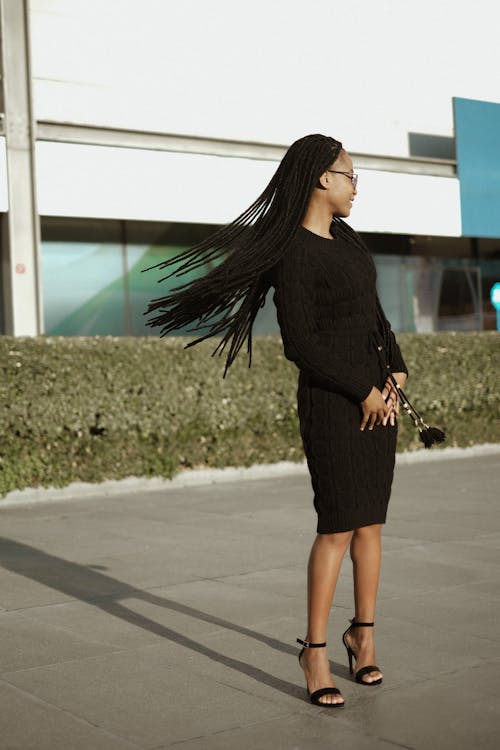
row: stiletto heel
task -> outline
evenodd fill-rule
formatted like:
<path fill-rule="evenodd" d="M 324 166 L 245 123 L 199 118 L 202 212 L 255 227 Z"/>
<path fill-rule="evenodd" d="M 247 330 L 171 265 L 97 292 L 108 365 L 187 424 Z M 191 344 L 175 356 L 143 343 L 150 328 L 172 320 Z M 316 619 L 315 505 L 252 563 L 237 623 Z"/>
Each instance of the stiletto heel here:
<path fill-rule="evenodd" d="M 344 706 L 344 702 L 331 703 L 321 702 L 320 703 L 319 698 L 328 694 L 337 694 L 341 695 L 341 691 L 335 687 L 327 687 L 319 689 L 310 693 L 308 688 L 306 686 L 307 693 L 310 698 L 311 703 L 324 707 L 329 707 L 336 708 Z M 298 655 L 299 664 L 302 669 L 301 658 L 304 652 L 305 648 L 315 648 L 326 647 L 326 642 L 320 643 L 313 643 L 297 638 L 297 642 L 303 645 L 303 647 Z"/>
<path fill-rule="evenodd" d="M 354 652 L 351 647 L 346 641 L 346 636 L 354 627 L 373 627 L 375 622 L 370 622 L 366 623 L 362 622 L 356 622 L 354 617 L 350 621 L 350 625 L 342 635 L 342 640 L 347 651 L 349 662 L 349 668 L 350 674 L 353 674 L 353 668 L 352 664 L 353 656 L 356 660 L 357 656 Z M 372 671 L 380 671 L 379 667 L 375 665 L 369 665 L 358 670 L 355 674 L 355 679 L 359 684 L 368 685 L 379 685 L 382 681 L 382 677 L 381 677 L 370 682 L 363 680 L 363 676 Z"/>
<path fill-rule="evenodd" d="M 351 675 L 353 672 L 352 660 L 353 658 L 353 653 L 349 646 L 348 648 L 349 670 Z"/>

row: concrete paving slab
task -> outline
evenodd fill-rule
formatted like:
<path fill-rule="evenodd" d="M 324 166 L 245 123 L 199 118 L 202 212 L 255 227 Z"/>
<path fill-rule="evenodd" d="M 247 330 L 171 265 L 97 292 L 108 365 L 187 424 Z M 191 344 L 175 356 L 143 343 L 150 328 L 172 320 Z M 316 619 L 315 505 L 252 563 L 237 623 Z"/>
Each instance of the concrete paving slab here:
<path fill-rule="evenodd" d="M 171 657 L 172 644 L 167 644 L 124 651 L 84 660 L 76 660 L 30 670 L 2 674 L 2 680 L 25 690 L 44 701 L 58 706 L 111 733 L 145 747 L 153 747 L 182 740 L 187 736 L 198 736 L 209 729 L 211 733 L 279 716 L 284 712 L 278 702 L 276 690 L 274 702 L 263 700 L 250 689 L 235 689 L 229 682 L 218 679 L 218 674 L 225 671 L 215 661 L 212 665 L 212 677 L 205 675 L 203 680 L 197 679 L 196 666 L 185 657 L 182 667 L 174 668 Z M 252 686 L 251 673 L 259 673 L 258 667 L 249 664 L 247 679 Z M 198 654 L 198 661 L 207 658 L 202 654 Z"/>
<path fill-rule="evenodd" d="M 437 673 L 441 675 L 478 666 L 489 661 L 491 653 L 496 652 L 496 643 L 471 634 L 465 643 L 461 644 L 455 633 L 450 633 L 438 623 L 434 622 L 420 625 L 393 617 L 381 615 L 377 619 L 377 655 L 383 666 L 383 675 L 390 675 L 390 683 L 384 683 L 384 689 L 406 688 L 408 684 L 408 672 L 410 664 L 412 677 L 433 679 Z"/>
<path fill-rule="evenodd" d="M 404 687 L 398 686 L 397 690 L 381 691 L 369 702 L 361 700 L 350 708 L 349 722 L 358 726 L 364 733 L 379 737 L 400 747 L 412 748 L 416 750 L 428 750 L 434 748 L 441 750 L 452 750 L 469 748 L 491 750 L 498 745 L 498 714 L 491 699 L 498 686 L 498 659 L 487 664 L 456 670 L 443 676 L 437 672 L 433 677 L 423 681 L 413 680 Z"/>
<path fill-rule="evenodd" d="M 384 566 L 384 575 L 380 582 L 379 589 L 380 601 L 387 596 L 402 595 L 407 594 L 410 586 L 413 594 L 436 591 L 448 587 L 461 584 L 465 582 L 474 582 L 484 579 L 484 572 L 478 567 L 469 569 L 462 563 L 460 567 L 427 559 L 424 566 L 421 561 L 425 556 L 425 551 L 419 556 L 409 557 L 402 551 L 394 553 L 387 553 L 383 562 Z M 390 560 L 394 564 L 388 564 Z"/>
<path fill-rule="evenodd" d="M 401 746 L 375 737 L 363 735 L 358 728 L 350 729 L 342 722 L 346 709 L 322 709 L 311 706 L 310 713 L 291 713 L 286 716 L 255 724 L 244 725 L 236 728 L 208 736 L 193 738 L 174 745 L 166 745 L 156 750 L 166 750 L 173 747 L 189 750 L 234 750 L 234 748 L 247 748 L 253 750 L 323 750 L 333 748 L 352 750 L 391 750 Z"/>
<path fill-rule="evenodd" d="M 482 580 L 468 585 L 466 589 L 473 593 L 485 593 L 491 599 L 498 601 L 500 600 L 500 578 L 497 576 L 493 578 L 488 576 Z"/>
<path fill-rule="evenodd" d="M 273 568 L 263 570 L 251 571 L 238 575 L 230 575 L 214 579 L 217 581 L 222 581 L 226 585 L 234 586 L 258 592 L 262 591 L 271 594 L 297 599 L 304 600 L 304 588 L 307 579 L 306 570 L 303 564 L 299 565 L 301 566 Z"/>
<path fill-rule="evenodd" d="M 251 627 L 253 623 L 257 622 L 265 618 L 288 615 L 294 612 L 296 608 L 291 598 L 273 592 L 259 591 L 253 591 L 227 583 L 224 579 L 206 579 L 163 589 L 158 589 L 154 592 L 159 598 L 159 606 L 164 601 L 166 607 L 178 607 L 188 615 L 191 611 L 193 618 L 208 618 L 209 623 L 220 623 L 224 626 L 230 627 Z"/>
<path fill-rule="evenodd" d="M 384 614 L 411 622 L 416 626 L 425 625 L 432 622 L 441 627 L 446 626 L 447 632 L 469 639 L 472 635 L 498 642 L 500 639 L 499 614 L 496 600 L 492 600 L 488 594 L 473 592 L 467 587 L 452 587 L 452 588 L 412 595 L 391 598 L 384 600 L 383 605 Z M 459 644 L 457 639 L 456 643 L 458 649 Z"/>
<path fill-rule="evenodd" d="M 79 717 L 35 697 L 16 687 L 3 683 L 0 679 L 0 694 L 1 716 L 0 721 L 1 737 L 0 741 L 2 750 L 76 750 L 138 750 L 138 745 L 95 726 Z"/>
<path fill-rule="evenodd" d="M 2 534 L 0 541 L 0 695 L 0 747 L 34 750 L 79 748 L 179 748 L 195 750 L 217 748 L 311 750 L 336 746 L 351 750 L 399 747 L 430 750 L 496 749 L 498 734 L 498 652 L 500 606 L 498 477 L 499 455 L 399 465 L 383 538 L 384 555 L 376 619 L 377 660 L 384 672 L 384 682 L 375 688 L 357 685 L 348 673 L 347 656 L 339 637 L 353 615 L 352 570 L 348 554 L 343 562 L 329 624 L 328 644 L 333 674 L 347 701 L 344 709 L 320 709 L 308 701 L 295 638 L 306 633 L 306 563 L 316 528 L 309 477 L 303 474 L 130 494 L 0 507 Z"/>
<path fill-rule="evenodd" d="M 1 612 L 0 617 L 0 640 L 2 644 L 2 657 L 1 664 L 2 672 L 7 672 L 13 670 L 24 670 L 69 659 L 83 659 L 87 657 L 108 653 L 112 651 L 113 647 L 94 641 L 92 631 L 78 634 L 70 633 L 52 624 L 47 624 L 36 621 L 19 612 Z"/>
<path fill-rule="evenodd" d="M 170 587 L 158 588 L 143 592 L 138 592 L 136 597 L 124 598 L 114 602 L 107 599 L 97 599 L 92 603 L 70 602 L 56 606 L 32 607 L 23 611 L 23 616 L 41 624 L 52 626 L 69 633 L 84 637 L 90 632 L 96 642 L 121 647 L 137 647 L 154 644 L 163 639 L 167 632 L 178 632 L 190 637 L 195 637 L 202 633 L 219 633 L 233 629 L 239 632 L 250 631 L 252 624 L 262 618 L 262 613 L 293 613 L 288 597 L 281 597 L 263 592 L 253 592 L 249 596 L 247 591 L 217 581 L 206 580 Z"/>
<path fill-rule="evenodd" d="M 422 558 L 429 563 L 439 563 L 458 568 L 464 575 L 463 583 L 468 582 L 465 574 L 474 571 L 484 576 L 486 564 L 486 570 L 490 569 L 493 574 L 500 569 L 500 559 L 498 541 L 496 534 L 482 533 L 467 541 L 456 542 L 454 540 L 407 545 L 404 549 L 399 550 L 397 554 L 408 560 L 422 562 Z M 385 554 L 391 556 L 394 550 L 388 550 L 385 545 Z"/>
<path fill-rule="evenodd" d="M 54 589 L 37 581 L 4 569 L 0 566 L 0 610 L 2 611 L 22 609 L 26 607 L 42 605 L 56 605 L 61 602 L 70 601 L 72 597 Z"/>
<path fill-rule="evenodd" d="M 407 539 L 408 544 L 412 544 L 415 539 L 425 539 L 432 542 L 448 541 L 453 540 L 458 542 L 463 541 L 469 541 L 471 537 L 478 533 L 485 533 L 483 529 L 476 529 L 461 523 L 461 517 L 459 521 L 450 518 L 449 520 L 437 519 L 430 514 L 425 517 L 424 513 L 421 519 L 413 519 L 399 518 L 395 513 L 391 513 L 391 516 L 387 518 L 387 522 L 390 526 L 391 532 L 399 538 Z M 383 534 L 387 534 L 390 532 L 384 530 Z"/>

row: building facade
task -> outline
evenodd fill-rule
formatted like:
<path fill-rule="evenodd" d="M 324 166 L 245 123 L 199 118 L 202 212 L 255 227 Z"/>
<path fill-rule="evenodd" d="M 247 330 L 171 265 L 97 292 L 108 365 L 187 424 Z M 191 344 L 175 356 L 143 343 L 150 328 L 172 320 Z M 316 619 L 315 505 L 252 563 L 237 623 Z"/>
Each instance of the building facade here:
<path fill-rule="evenodd" d="M 470 31 L 474 21 L 454 3 L 432 4 L 435 23 L 429 30 L 424 12 L 413 20 L 412 38 L 403 33 L 415 3 L 359 0 L 346 9 L 339 3 L 323 0 L 304 2 L 244 3 L 160 0 L 0 0 L 2 69 L 0 159 L 1 333 L 17 335 L 154 335 L 143 314 L 149 300 L 181 282 L 178 278 L 157 285 L 162 273 L 143 270 L 191 245 L 240 213 L 262 192 L 290 142 L 309 132 L 325 132 L 344 142 L 359 175 L 357 200 L 348 221 L 363 236 L 374 254 L 382 303 L 396 331 L 479 330 L 497 327 L 488 291 L 500 277 L 500 234 L 495 223 L 476 221 L 473 234 L 464 233 L 464 187 L 457 150 L 458 105 L 477 100 L 496 104 L 499 64 L 483 57 L 496 54 L 492 26 L 482 22 L 480 40 Z M 256 335 L 279 332 L 270 294 L 253 327 Z M 420 28 L 428 43 L 426 56 L 411 49 Z M 500 147 L 488 140 L 488 163 L 499 165 Z M 462 61 L 456 39 L 462 34 L 473 54 Z M 493 177 L 488 194 L 500 206 L 500 187 Z M 484 13 L 496 14 L 495 3 L 480 0 Z M 443 33 L 450 18 L 443 6 L 451 12 L 456 27 Z M 482 142 L 482 124 L 476 124 L 477 144 Z M 329 29 L 329 44 L 322 43 L 324 29 Z M 446 76 L 437 64 L 447 59 Z"/>

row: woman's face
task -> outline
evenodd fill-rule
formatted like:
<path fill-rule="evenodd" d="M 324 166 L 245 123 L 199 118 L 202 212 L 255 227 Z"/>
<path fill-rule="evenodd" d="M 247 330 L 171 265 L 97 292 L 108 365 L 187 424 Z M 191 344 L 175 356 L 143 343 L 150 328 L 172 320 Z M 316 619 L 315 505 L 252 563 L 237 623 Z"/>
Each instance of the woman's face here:
<path fill-rule="evenodd" d="M 353 174 L 353 163 L 352 159 L 346 151 L 342 150 L 333 164 L 323 174 L 320 179 L 321 184 L 325 187 L 327 192 L 323 192 L 332 210 L 332 216 L 347 217 L 349 216 L 354 198 L 357 193 L 349 176 Z M 340 174 L 337 172 L 347 172 L 348 174 Z M 336 170 L 334 172 L 328 170 Z"/>

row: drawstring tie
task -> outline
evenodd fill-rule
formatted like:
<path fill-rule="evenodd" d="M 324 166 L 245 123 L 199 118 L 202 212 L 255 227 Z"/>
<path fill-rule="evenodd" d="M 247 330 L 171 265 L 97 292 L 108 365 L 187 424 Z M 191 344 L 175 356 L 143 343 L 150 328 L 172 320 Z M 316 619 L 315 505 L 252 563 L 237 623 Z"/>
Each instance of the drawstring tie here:
<path fill-rule="evenodd" d="M 404 410 L 412 420 L 419 433 L 419 437 L 426 448 L 430 448 L 434 443 L 440 443 L 444 441 L 446 436 L 444 432 L 438 428 L 429 426 L 409 400 L 399 383 L 395 379 L 388 362 L 391 358 L 390 336 L 383 321 L 379 318 L 379 322 L 383 324 L 384 336 L 381 336 L 378 331 L 374 330 L 370 332 L 373 343 L 376 349 L 382 366 L 388 377 L 399 395 Z"/>

